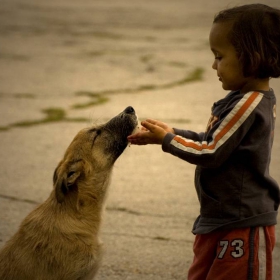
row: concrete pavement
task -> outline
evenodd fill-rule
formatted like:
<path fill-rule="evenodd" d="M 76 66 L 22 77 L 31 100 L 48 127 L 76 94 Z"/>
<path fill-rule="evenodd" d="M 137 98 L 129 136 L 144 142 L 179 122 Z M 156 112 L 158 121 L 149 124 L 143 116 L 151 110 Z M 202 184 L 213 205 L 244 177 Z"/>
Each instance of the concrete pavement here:
<path fill-rule="evenodd" d="M 225 95 L 211 65 L 213 57 L 207 44 L 208 34 L 213 16 L 219 10 L 238 3 L 238 1 L 163 1 L 93 1 L 81 0 L 78 5 L 76 1 L 50 0 L 46 2 L 31 0 L 2 0 L 0 7 L 0 117 L 0 247 L 16 231 L 23 218 L 39 203 L 46 199 L 52 188 L 52 174 L 68 145 L 78 130 L 93 123 L 106 121 L 129 105 L 134 107 L 140 119 L 151 117 L 167 122 L 171 125 L 202 131 L 207 123 L 212 103 Z M 96 280 L 161 280 L 186 279 L 187 270 L 192 260 L 192 244 L 194 237 L 190 232 L 199 208 L 193 184 L 194 166 L 162 152 L 160 146 L 148 146 L 142 147 L 130 146 L 116 163 L 107 203 L 102 230 L 102 238 L 105 248 L 105 257 Z M 277 121 L 271 169 L 272 176 L 280 183 L 279 165 L 280 141 L 280 122 Z M 277 261 L 280 256 L 279 239 L 275 249 L 275 280 L 280 278 L 280 267 Z M 277 95 L 280 91 L 280 80 L 273 80 L 272 85 Z M 279 8 L 278 0 L 259 1 Z M 276 237 L 280 236 L 279 225 Z M 249 4 L 254 1 L 242 1 Z"/>

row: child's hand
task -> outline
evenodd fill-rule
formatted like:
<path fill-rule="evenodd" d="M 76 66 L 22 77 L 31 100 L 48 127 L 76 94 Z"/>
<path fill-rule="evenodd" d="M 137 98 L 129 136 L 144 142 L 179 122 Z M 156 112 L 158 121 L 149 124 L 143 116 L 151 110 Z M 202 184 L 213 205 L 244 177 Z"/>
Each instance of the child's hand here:
<path fill-rule="evenodd" d="M 128 141 L 132 144 L 138 145 L 155 144 L 162 144 L 163 140 L 163 139 L 168 132 L 174 133 L 174 130 L 164 123 L 159 121 L 148 119 L 148 120 L 141 122 L 142 127 L 141 132 L 128 136 Z"/>
<path fill-rule="evenodd" d="M 167 132 L 173 133 L 174 135 L 174 131 L 173 128 L 169 127 L 166 123 L 156 120 L 148 119 L 146 121 L 154 125 L 158 126 L 162 128 Z"/>

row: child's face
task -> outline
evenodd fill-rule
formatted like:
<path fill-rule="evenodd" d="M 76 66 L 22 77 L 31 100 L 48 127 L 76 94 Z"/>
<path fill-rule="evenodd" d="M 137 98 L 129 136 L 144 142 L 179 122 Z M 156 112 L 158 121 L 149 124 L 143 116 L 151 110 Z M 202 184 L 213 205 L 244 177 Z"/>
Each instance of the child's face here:
<path fill-rule="evenodd" d="M 213 62 L 212 68 L 216 70 L 220 81 L 222 82 L 223 89 L 228 90 L 239 90 L 243 91 L 247 88 L 250 83 L 252 78 L 244 77 L 243 75 L 242 66 L 237 56 L 237 54 L 233 46 L 228 39 L 228 33 L 230 29 L 230 24 L 226 23 L 214 23 L 210 32 L 209 40 L 211 49 L 215 57 L 214 64 Z"/>

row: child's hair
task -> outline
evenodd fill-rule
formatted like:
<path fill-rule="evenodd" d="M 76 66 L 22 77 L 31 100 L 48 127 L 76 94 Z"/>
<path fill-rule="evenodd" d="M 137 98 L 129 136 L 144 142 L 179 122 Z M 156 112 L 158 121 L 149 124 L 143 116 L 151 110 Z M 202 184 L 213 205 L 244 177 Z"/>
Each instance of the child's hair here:
<path fill-rule="evenodd" d="M 231 24 L 231 31 L 229 31 L 229 39 L 235 49 L 243 67 L 243 73 L 245 77 L 254 76 L 257 78 L 276 78 L 280 76 L 280 10 L 261 4 L 254 4 L 250 5 L 246 5 L 224 10 L 218 13 L 215 17 L 213 23 L 223 23 L 223 22 Z"/>

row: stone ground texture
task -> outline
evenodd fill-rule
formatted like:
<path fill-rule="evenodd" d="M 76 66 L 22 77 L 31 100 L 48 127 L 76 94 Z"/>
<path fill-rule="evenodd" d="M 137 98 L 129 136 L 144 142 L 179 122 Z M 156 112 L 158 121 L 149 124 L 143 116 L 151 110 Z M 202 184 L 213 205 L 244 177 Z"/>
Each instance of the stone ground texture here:
<path fill-rule="evenodd" d="M 26 0 L 0 0 L 0 221 L 0 248 L 17 229 L 23 218 L 39 203 L 47 198 L 52 188 L 52 174 L 63 153 L 78 130 L 93 123 L 106 121 L 130 105 L 135 108 L 140 120 L 150 117 L 164 121 L 174 126 L 203 132 L 208 120 L 212 103 L 225 95 L 215 73 L 211 68 L 213 58 L 208 45 L 208 35 L 214 14 L 224 8 L 255 1 L 156 0 L 114 0 L 98 1 L 50 0 L 46 1 Z M 194 166 L 162 152 L 160 146 L 150 146 L 141 147 L 130 146 L 116 163 L 107 203 L 101 235 L 105 248 L 103 264 L 96 279 L 159 280 L 186 279 L 188 268 L 193 258 L 192 247 L 194 237 L 191 233 L 192 224 L 198 214 L 199 208 L 193 184 Z M 279 183 L 280 124 L 277 120 L 271 167 L 271 174 Z M 280 255 L 280 231 L 277 225 L 277 242 L 275 250 L 274 280 L 280 279 L 279 259 Z M 278 96 L 280 89 L 280 80 L 273 80 L 271 84 Z M 267 0 L 261 2 L 280 8 L 279 0 Z"/>

